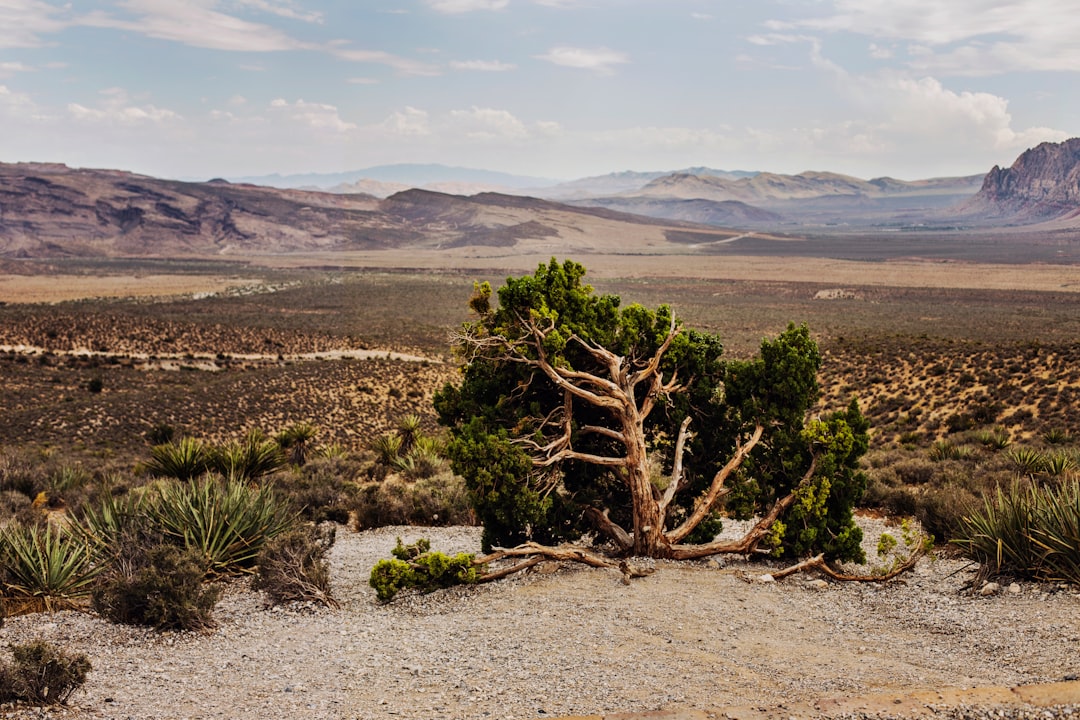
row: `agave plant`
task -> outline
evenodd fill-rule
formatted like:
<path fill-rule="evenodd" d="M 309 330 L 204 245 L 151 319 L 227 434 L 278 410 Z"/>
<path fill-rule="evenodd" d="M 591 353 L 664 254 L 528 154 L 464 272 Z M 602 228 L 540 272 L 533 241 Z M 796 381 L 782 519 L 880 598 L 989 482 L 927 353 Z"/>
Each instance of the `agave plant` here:
<path fill-rule="evenodd" d="M 1071 475 L 1076 468 L 1076 460 L 1068 453 L 1059 451 L 1050 455 L 1046 456 L 1043 470 L 1047 475 L 1057 478 L 1067 477 Z"/>
<path fill-rule="evenodd" d="M 379 463 L 385 465 L 392 465 L 397 461 L 402 449 L 402 438 L 396 434 L 385 434 L 375 439 L 372 444 L 372 448 L 376 453 Z"/>
<path fill-rule="evenodd" d="M 259 430 L 253 430 L 247 434 L 242 441 L 229 443 L 212 454 L 211 466 L 226 478 L 246 482 L 255 481 L 285 466 L 287 461 L 278 444 L 268 439 Z"/>
<path fill-rule="evenodd" d="M 1004 428 L 997 428 L 992 431 L 985 430 L 978 433 L 976 437 L 979 443 L 988 448 L 996 450 L 1002 450 L 1008 447 L 1012 443 L 1011 438 L 1008 433 Z"/>
<path fill-rule="evenodd" d="M 84 505 L 72 520 L 69 526 L 71 534 L 80 539 L 100 553 L 116 546 L 119 539 L 123 536 L 147 528 L 149 522 L 146 510 L 145 496 L 129 494 L 117 497 L 107 493 L 97 505 Z"/>
<path fill-rule="evenodd" d="M 296 525 L 296 517 L 288 511 L 286 503 L 278 499 L 268 485 L 253 487 L 234 478 L 221 481 L 208 477 L 193 483 L 173 483 L 163 488 L 146 509 L 151 522 L 163 532 L 167 540 L 195 551 L 203 558 L 205 567 L 210 574 L 227 574 L 249 571 L 264 541 Z"/>
<path fill-rule="evenodd" d="M 89 596 L 90 587 L 98 570 L 94 563 L 92 546 L 79 537 L 46 523 L 42 526 L 13 523 L 0 530 L 0 570 L 3 582 L 2 594 L 5 611 L 9 614 L 67 609 L 81 606 Z"/>
<path fill-rule="evenodd" d="M 1007 491 L 999 487 L 994 495 L 988 495 L 984 500 L 983 508 L 962 519 L 960 529 L 953 542 L 960 546 L 967 556 L 980 563 L 988 574 L 993 575 L 1008 571 L 1023 576 L 1037 578 L 1042 571 L 1044 553 L 1032 538 L 1032 531 L 1042 510 L 1043 496 L 1036 487 L 1024 487 L 1015 481 Z"/>
<path fill-rule="evenodd" d="M 1042 436 L 1044 441 L 1048 444 L 1053 445 L 1059 445 L 1066 444 L 1071 441 L 1071 436 L 1068 430 L 1066 430 L 1059 428 L 1052 428 L 1045 431 Z"/>
<path fill-rule="evenodd" d="M 1080 583 L 1080 482 L 1074 481 L 1056 490 L 1045 491 L 1045 499 L 1037 526 L 1032 530 L 1032 540 L 1043 552 L 1043 579 L 1076 583 Z"/>
<path fill-rule="evenodd" d="M 173 478 L 182 481 L 189 481 L 204 474 L 210 467 L 213 453 L 203 442 L 193 438 L 186 437 L 177 442 L 168 442 L 151 448 L 151 459 L 146 465 L 148 471 L 155 476 Z"/>
<path fill-rule="evenodd" d="M 422 422 L 419 416 L 415 414 L 410 414 L 402 417 L 398 423 L 398 434 L 401 439 L 401 448 L 399 452 L 403 454 L 407 453 L 414 445 L 421 436 L 422 428 Z"/>

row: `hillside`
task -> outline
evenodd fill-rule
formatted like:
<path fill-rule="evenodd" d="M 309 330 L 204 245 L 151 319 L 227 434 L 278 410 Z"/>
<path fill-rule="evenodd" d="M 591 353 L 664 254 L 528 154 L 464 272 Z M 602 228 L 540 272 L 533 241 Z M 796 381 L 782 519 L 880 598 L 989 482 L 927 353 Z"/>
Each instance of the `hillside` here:
<path fill-rule="evenodd" d="M 365 194 L 339 194 L 234 184 L 221 180 L 199 183 L 165 180 L 113 170 L 72 169 L 62 165 L 29 163 L 0 165 L 0 258 L 132 256 L 142 257 L 221 256 L 428 248 L 496 247 L 538 252 L 652 252 L 669 245 L 665 235 L 669 229 L 704 228 L 596 209 L 577 208 L 532 198 L 483 193 L 470 198 L 419 190 L 406 190 L 383 200 Z"/>
<path fill-rule="evenodd" d="M 1080 138 L 1075 138 L 1059 143 L 1043 143 L 1022 153 L 1009 169 L 994 166 L 986 176 L 978 193 L 960 208 L 960 212 L 978 219 L 1023 224 L 1051 221 L 1063 221 L 1074 226 L 1080 224 Z"/>

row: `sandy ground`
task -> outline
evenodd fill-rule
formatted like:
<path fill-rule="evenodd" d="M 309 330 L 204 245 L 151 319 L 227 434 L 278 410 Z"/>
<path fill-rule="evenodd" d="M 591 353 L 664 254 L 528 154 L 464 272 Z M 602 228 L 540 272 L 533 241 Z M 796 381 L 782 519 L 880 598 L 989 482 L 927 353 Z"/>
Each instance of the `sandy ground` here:
<path fill-rule="evenodd" d="M 152 275 L 115 275 L 97 276 L 75 275 L 0 275 L 0 302 L 19 303 L 51 303 L 89 298 L 148 297 L 221 292 L 233 287 L 260 284 L 259 280 L 209 276 L 156 274 Z"/>

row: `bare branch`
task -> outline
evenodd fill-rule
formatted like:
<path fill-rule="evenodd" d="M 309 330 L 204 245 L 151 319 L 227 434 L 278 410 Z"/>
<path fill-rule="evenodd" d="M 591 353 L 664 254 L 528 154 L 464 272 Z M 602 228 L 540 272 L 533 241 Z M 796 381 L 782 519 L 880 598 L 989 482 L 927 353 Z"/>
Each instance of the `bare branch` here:
<path fill-rule="evenodd" d="M 541 545 L 532 541 L 511 549 L 496 548 L 494 552 L 486 556 L 474 559 L 473 564 L 479 566 L 507 558 L 537 556 L 554 560 L 579 562 L 593 567 L 617 569 L 626 577 L 645 577 L 653 572 L 653 568 L 641 568 L 622 561 L 617 561 L 581 547 L 570 545 L 555 547 Z"/>
<path fill-rule="evenodd" d="M 817 456 L 814 456 L 809 468 L 795 489 L 783 498 L 776 501 L 768 513 L 738 540 L 721 541 L 698 545 L 673 547 L 670 557 L 677 560 L 695 559 L 723 553 L 746 554 L 752 553 L 777 520 L 795 501 L 798 491 L 810 482 L 816 469 Z"/>
<path fill-rule="evenodd" d="M 620 551 L 627 551 L 633 546 L 633 538 L 624 529 L 609 518 L 609 509 L 601 510 L 592 506 L 585 508 L 585 515 L 590 519 L 600 532 L 616 543 Z"/>
<path fill-rule="evenodd" d="M 731 491 L 723 486 L 728 478 L 742 463 L 761 439 L 764 429 L 759 423 L 755 428 L 754 432 L 749 441 L 736 447 L 734 454 L 720 471 L 716 473 L 710 486 L 695 504 L 695 508 L 688 518 L 678 527 L 666 533 L 667 540 L 674 545 L 682 541 L 711 512 L 716 500 Z"/>
<path fill-rule="evenodd" d="M 533 458 L 533 463 L 534 467 L 548 467 L 564 460 L 576 460 L 598 465 L 607 466 L 623 467 L 627 465 L 627 457 L 610 457 L 578 452 L 568 448 L 542 459 L 538 458 Z"/>
<path fill-rule="evenodd" d="M 843 573 L 832 568 L 826 561 L 823 554 L 802 561 L 777 572 L 770 573 L 773 579 L 778 580 L 799 572 L 810 570 L 816 570 L 835 580 L 853 582 L 885 582 L 913 569 L 919 560 L 926 552 L 920 544 L 905 561 L 897 565 L 887 572 L 880 574 L 871 574 L 867 575 Z"/>
<path fill-rule="evenodd" d="M 624 433 L 619 431 L 614 430 L 600 426 L 583 426 L 578 429 L 583 434 L 598 434 L 623 443 L 626 443 L 626 438 Z"/>
<path fill-rule="evenodd" d="M 683 480 L 683 462 L 685 451 L 685 444 L 692 435 L 688 430 L 692 418 L 688 415 L 682 421 L 675 446 L 674 457 L 674 464 L 670 482 L 660 501 L 659 510 L 661 517 L 665 516 L 668 507 L 681 487 Z"/>
<path fill-rule="evenodd" d="M 681 328 L 677 325 L 674 314 L 672 314 L 670 326 L 669 330 L 664 340 L 645 366 L 631 375 L 629 379 L 629 386 L 632 389 L 644 379 L 649 378 L 658 373 L 660 363 L 664 354 L 666 353 L 674 339 L 681 332 Z"/>

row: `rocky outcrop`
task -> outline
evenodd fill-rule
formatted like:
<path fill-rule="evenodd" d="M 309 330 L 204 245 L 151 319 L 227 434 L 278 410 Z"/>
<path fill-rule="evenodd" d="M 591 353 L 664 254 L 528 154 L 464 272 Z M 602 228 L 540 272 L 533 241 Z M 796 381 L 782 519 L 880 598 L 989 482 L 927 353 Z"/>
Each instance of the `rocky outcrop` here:
<path fill-rule="evenodd" d="M 1074 138 L 1060 143 L 1043 143 L 1022 153 L 1010 168 L 993 167 L 985 177 L 981 189 L 963 209 L 974 214 L 981 214 L 989 218 L 1008 219 L 1018 222 L 1038 222 L 1067 217 L 1080 217 L 1080 138 Z"/>

